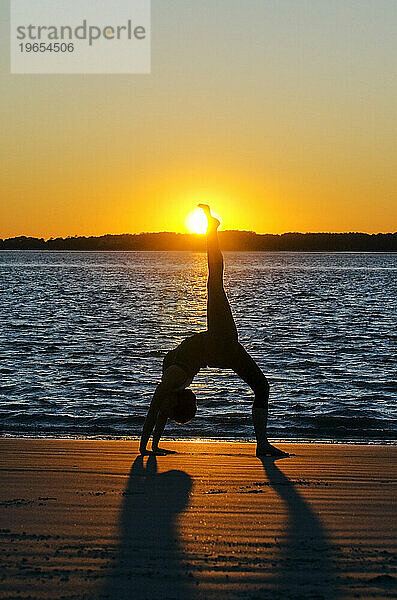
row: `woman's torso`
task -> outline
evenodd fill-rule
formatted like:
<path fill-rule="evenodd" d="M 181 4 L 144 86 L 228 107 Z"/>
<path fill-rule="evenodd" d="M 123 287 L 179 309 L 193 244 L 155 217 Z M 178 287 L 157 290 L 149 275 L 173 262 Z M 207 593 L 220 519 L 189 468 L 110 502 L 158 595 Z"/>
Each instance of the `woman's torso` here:
<path fill-rule="evenodd" d="M 234 354 L 239 345 L 237 341 L 222 337 L 215 337 L 206 331 L 188 337 L 184 340 L 175 348 L 168 352 L 163 362 L 163 373 L 171 364 L 176 364 L 182 367 L 190 377 L 194 377 L 201 368 L 210 367 L 229 368 Z"/>

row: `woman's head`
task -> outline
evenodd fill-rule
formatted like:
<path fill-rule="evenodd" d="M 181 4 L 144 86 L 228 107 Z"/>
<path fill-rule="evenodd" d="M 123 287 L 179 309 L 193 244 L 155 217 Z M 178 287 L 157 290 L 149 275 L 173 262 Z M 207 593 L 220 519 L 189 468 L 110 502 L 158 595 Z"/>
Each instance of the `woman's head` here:
<path fill-rule="evenodd" d="M 194 393 L 189 389 L 185 389 L 175 392 L 175 397 L 169 412 L 169 417 L 177 423 L 180 424 L 184 424 L 190 421 L 195 416 L 197 408 L 196 397 Z"/>

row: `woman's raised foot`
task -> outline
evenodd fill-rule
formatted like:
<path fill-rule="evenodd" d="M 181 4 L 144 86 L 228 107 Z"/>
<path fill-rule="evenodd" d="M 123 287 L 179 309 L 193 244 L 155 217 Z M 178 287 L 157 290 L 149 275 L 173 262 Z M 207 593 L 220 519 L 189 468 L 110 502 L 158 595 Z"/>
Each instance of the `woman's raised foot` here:
<path fill-rule="evenodd" d="M 203 204 L 198 204 L 198 207 L 201 208 L 207 217 L 208 221 L 208 229 L 217 229 L 220 225 L 220 221 L 215 217 L 211 215 L 211 213 L 209 205 Z"/>

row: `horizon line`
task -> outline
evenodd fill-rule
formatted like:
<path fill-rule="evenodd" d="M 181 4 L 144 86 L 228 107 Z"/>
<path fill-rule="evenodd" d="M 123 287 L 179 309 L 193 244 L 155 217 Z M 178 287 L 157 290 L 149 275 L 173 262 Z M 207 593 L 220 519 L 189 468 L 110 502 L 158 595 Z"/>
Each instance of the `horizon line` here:
<path fill-rule="evenodd" d="M 93 234 L 75 234 L 59 235 L 46 237 L 38 235 L 32 235 L 20 234 L 7 237 L 0 237 L 2 241 L 21 238 L 45 240 L 45 242 L 56 239 L 96 238 L 111 236 L 130 236 L 153 235 L 168 234 L 200 237 L 205 237 L 206 233 L 181 232 L 164 230 L 162 231 L 144 231 L 132 233 L 131 232 L 115 233 Z M 397 231 L 380 231 L 376 232 L 354 231 L 308 231 L 304 232 L 296 231 L 288 231 L 281 233 L 260 233 L 252 230 L 227 229 L 223 230 L 219 230 L 219 234 L 226 233 L 241 233 L 250 234 L 258 236 L 274 236 L 295 235 L 384 235 L 396 235 Z"/>

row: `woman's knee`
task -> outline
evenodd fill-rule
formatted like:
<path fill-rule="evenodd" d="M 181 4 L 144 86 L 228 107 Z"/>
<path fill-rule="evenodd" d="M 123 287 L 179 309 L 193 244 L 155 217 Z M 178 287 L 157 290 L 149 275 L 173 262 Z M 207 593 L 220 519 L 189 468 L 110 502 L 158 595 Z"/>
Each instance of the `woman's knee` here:
<path fill-rule="evenodd" d="M 267 379 L 264 375 L 260 381 L 255 387 L 254 392 L 255 396 L 253 404 L 253 408 L 266 408 L 268 403 L 270 387 Z"/>

